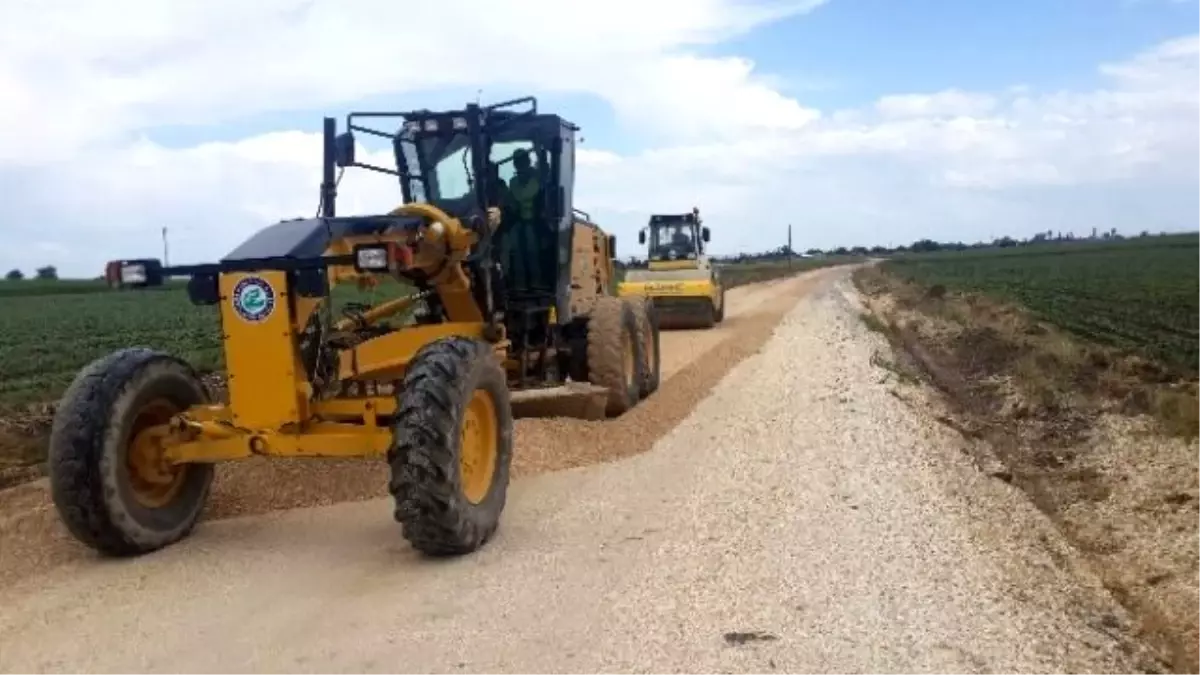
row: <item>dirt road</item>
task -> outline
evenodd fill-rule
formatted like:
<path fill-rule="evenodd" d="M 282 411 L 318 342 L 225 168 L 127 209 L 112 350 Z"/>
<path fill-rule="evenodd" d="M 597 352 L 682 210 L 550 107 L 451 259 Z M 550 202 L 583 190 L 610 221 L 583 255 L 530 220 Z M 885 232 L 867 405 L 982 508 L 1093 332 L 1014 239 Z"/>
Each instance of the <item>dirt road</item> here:
<path fill-rule="evenodd" d="M 1015 490 L 978 472 L 951 433 L 896 397 L 871 357 L 882 344 L 859 322 L 844 270 L 826 270 L 739 293 L 723 333 L 669 335 L 663 343 L 666 380 L 659 394 L 628 416 L 608 423 L 523 419 L 516 435 L 520 470 L 497 539 L 474 556 L 448 561 L 422 560 L 400 538 L 387 500 L 372 500 L 207 522 L 190 539 L 163 552 L 131 561 L 100 562 L 79 553 L 17 579 L 0 591 L 0 669 L 7 671 L 505 671 L 537 672 L 626 671 L 1128 671 L 1135 668 L 1120 632 L 1125 616 L 1074 568 L 1056 533 Z M 6 559 L 45 556 L 30 544 L 10 537 Z M 222 499 L 232 499 L 238 488 L 225 485 Z"/>

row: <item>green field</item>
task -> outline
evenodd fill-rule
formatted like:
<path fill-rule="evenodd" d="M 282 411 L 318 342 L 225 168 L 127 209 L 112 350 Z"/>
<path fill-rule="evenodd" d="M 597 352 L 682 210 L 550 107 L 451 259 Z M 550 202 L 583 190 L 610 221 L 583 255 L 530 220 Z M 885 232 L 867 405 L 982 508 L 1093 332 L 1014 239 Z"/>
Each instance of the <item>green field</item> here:
<path fill-rule="evenodd" d="M 1197 369 L 1200 314 L 1200 234 L 1187 234 L 1112 241 L 1093 241 L 1042 244 L 999 249 L 982 249 L 905 255 L 885 262 L 884 269 L 904 278 L 926 285 L 940 284 L 948 289 L 978 292 L 1026 306 L 1038 318 L 1094 342 L 1142 354 L 1194 375 Z"/>
<path fill-rule="evenodd" d="M 150 346 L 181 356 L 202 370 L 220 370 L 221 364 L 217 311 L 215 307 L 196 307 L 189 302 L 182 283 L 175 282 L 159 289 L 111 291 L 101 281 L 0 281 L 0 371 L 0 407 L 47 401 L 60 395 L 83 365 L 116 349 L 131 346 Z M 785 263 L 769 262 L 723 267 L 728 284 L 733 286 L 780 276 L 790 271 Z M 397 283 L 368 294 L 350 288 L 336 288 L 335 305 L 348 301 L 369 302 L 398 296 L 406 291 Z M 793 271 L 847 260 L 828 259 L 820 261 L 796 260 Z"/>
<path fill-rule="evenodd" d="M 114 350 L 131 346 L 150 346 L 180 356 L 203 371 L 221 369 L 221 358 L 217 307 L 198 307 L 190 303 L 182 283 L 177 282 L 155 289 L 112 291 L 101 282 L 0 281 L 0 356 L 0 406 L 44 401 L 59 396 L 83 365 Z M 335 306 L 347 302 L 376 302 L 406 293 L 407 288 L 394 283 L 381 285 L 375 292 L 361 292 L 352 287 L 335 289 Z"/>

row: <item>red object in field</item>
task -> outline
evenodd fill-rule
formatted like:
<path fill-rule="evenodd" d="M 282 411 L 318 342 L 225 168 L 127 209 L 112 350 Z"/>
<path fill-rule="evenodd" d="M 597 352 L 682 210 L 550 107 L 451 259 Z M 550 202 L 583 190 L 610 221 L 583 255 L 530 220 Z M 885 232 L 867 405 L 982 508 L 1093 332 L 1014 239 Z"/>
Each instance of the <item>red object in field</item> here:
<path fill-rule="evenodd" d="M 105 273 L 104 277 L 107 284 L 110 288 L 117 288 L 120 284 L 120 275 L 121 261 L 109 261 L 105 267 Z"/>

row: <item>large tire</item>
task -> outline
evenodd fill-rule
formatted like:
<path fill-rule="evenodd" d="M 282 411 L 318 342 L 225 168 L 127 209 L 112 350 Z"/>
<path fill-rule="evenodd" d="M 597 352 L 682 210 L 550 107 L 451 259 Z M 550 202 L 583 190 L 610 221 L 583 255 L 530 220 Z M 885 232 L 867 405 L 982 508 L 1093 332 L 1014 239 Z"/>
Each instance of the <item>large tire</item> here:
<path fill-rule="evenodd" d="M 55 415 L 50 437 L 48 463 L 52 499 L 65 525 L 77 539 L 103 554 L 117 556 L 137 555 L 162 548 L 190 534 L 206 502 L 214 475 L 211 464 L 185 464 L 166 470 L 151 464 L 160 447 L 139 433 L 146 428 L 169 421 L 171 416 L 208 400 L 207 393 L 193 369 L 182 361 L 161 352 L 143 348 L 125 349 L 95 361 L 81 371 L 65 393 Z"/>
<path fill-rule="evenodd" d="M 489 345 L 477 340 L 455 337 L 434 341 L 421 349 L 407 368 L 393 427 L 393 443 L 387 455 L 392 476 L 388 487 L 395 500 L 395 518 L 402 526 L 403 536 L 418 550 L 434 556 L 460 555 L 472 552 L 484 545 L 496 531 L 505 505 L 512 457 L 513 418 L 505 374 Z M 464 466 L 464 456 L 472 465 Z"/>
<path fill-rule="evenodd" d="M 597 298 L 589 314 L 587 330 L 587 361 L 589 382 L 609 390 L 605 413 L 611 417 L 619 416 L 634 406 L 640 399 L 642 361 L 640 344 L 637 338 L 637 323 L 636 314 L 631 304 L 620 298 L 606 296 Z"/>
<path fill-rule="evenodd" d="M 660 336 L 657 313 L 652 299 L 644 296 L 632 296 L 627 299 L 634 309 L 637 325 L 637 339 L 641 349 L 642 376 L 639 387 L 639 395 L 643 399 L 654 393 L 659 388 L 661 368 Z"/>
<path fill-rule="evenodd" d="M 726 301 L 724 286 L 721 286 L 719 293 L 719 306 L 716 313 L 715 320 L 716 323 L 722 323 L 725 317 Z"/>

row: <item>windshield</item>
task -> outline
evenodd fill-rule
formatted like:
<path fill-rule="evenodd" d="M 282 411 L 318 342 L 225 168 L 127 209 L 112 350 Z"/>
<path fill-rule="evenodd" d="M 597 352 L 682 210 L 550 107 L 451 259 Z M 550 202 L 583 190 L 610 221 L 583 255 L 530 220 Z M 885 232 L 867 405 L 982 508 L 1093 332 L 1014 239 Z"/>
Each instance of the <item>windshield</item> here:
<path fill-rule="evenodd" d="M 397 167 L 407 200 L 431 203 L 454 215 L 460 216 L 479 206 L 478 182 L 473 174 L 474 162 L 471 138 L 466 130 L 450 132 L 423 131 L 406 128 L 396 137 L 395 148 Z M 546 161 L 543 150 L 530 139 L 515 137 L 515 133 L 504 140 L 487 143 L 489 161 L 484 164 L 490 173 L 488 180 L 490 194 L 483 196 L 488 206 L 500 206 L 516 172 L 515 154 L 522 150 L 534 175 L 545 173 L 542 166 Z"/>
<path fill-rule="evenodd" d="M 668 223 L 670 224 L 651 225 L 650 260 L 679 260 L 695 257 L 695 246 L 691 223 Z"/>
<path fill-rule="evenodd" d="M 475 181 L 471 172 L 472 158 L 469 136 L 464 133 L 449 135 L 418 135 L 403 133 L 397 143 L 397 163 L 402 176 L 402 182 L 408 193 L 407 198 L 416 202 L 426 202 L 446 207 L 448 212 L 458 212 L 471 205 Z"/>

